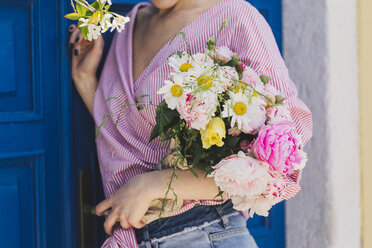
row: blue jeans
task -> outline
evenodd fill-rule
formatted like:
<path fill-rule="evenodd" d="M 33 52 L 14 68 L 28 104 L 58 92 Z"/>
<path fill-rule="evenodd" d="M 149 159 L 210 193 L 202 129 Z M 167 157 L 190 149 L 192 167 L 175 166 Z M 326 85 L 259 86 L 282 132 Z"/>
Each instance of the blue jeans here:
<path fill-rule="evenodd" d="M 218 248 L 257 248 L 256 243 L 246 227 L 246 222 L 244 218 L 240 213 L 233 209 L 231 201 L 228 201 L 223 204 L 216 206 L 197 206 L 186 212 L 176 216 L 166 218 L 152 222 L 141 229 L 135 229 L 137 240 L 140 248 Z"/>

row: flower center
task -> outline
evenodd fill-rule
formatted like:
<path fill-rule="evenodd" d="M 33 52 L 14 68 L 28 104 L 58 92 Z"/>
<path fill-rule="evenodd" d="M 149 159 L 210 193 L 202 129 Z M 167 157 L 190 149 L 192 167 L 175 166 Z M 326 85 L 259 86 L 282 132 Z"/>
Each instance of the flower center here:
<path fill-rule="evenodd" d="M 199 86 L 203 86 L 205 90 L 207 90 L 211 88 L 213 84 L 212 78 L 208 76 L 202 75 L 202 76 L 198 78 L 198 84 Z"/>
<path fill-rule="evenodd" d="M 171 88 L 171 94 L 176 97 L 180 97 L 182 95 L 183 91 L 181 87 L 182 86 L 177 85 L 173 85 Z"/>
<path fill-rule="evenodd" d="M 235 104 L 234 107 L 234 112 L 238 115 L 242 115 L 246 113 L 247 108 L 245 104 L 241 102 L 239 102 Z"/>
<path fill-rule="evenodd" d="M 181 72 L 186 72 L 190 69 L 193 68 L 193 65 L 189 63 L 185 63 L 181 65 L 179 69 L 180 69 Z"/>
<path fill-rule="evenodd" d="M 214 133 L 211 138 L 212 143 L 215 143 L 220 140 L 219 134 L 218 133 Z"/>

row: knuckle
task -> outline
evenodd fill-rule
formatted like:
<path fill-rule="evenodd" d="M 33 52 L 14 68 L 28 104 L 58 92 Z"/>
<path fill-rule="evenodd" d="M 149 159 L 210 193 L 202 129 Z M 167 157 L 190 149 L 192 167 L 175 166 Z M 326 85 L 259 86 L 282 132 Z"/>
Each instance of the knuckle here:
<path fill-rule="evenodd" d="M 128 220 L 128 222 L 132 225 L 138 224 L 138 220 L 137 219 L 133 217 L 129 217 Z"/>

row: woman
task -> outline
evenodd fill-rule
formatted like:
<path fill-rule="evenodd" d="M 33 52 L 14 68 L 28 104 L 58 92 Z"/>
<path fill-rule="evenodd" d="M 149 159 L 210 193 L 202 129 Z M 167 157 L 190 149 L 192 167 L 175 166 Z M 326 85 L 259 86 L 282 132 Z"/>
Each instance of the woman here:
<path fill-rule="evenodd" d="M 204 52 L 206 42 L 211 35 L 216 35 L 225 18 L 231 19 L 222 31 L 216 45 L 226 45 L 239 55 L 241 60 L 259 73 L 270 76 L 270 83 L 286 97 L 298 132 L 305 142 L 311 138 L 311 113 L 297 97 L 296 89 L 291 81 L 270 29 L 265 20 L 254 7 L 242 0 L 153 0 L 151 5 L 144 3 L 137 4 L 129 14 L 131 21 L 124 32 L 116 34 L 110 48 L 99 83 L 95 75 L 101 57 L 103 46 L 103 38 L 90 42 L 83 40 L 78 29 L 74 26 L 70 27 L 71 34 L 70 45 L 73 51 L 72 68 L 72 76 L 77 89 L 90 112 L 94 117 L 97 125 L 101 123 L 106 114 L 116 111 L 121 104 L 136 104 L 138 96 L 145 95 L 156 105 L 163 99 L 156 93 L 168 76 L 170 69 L 167 63 L 167 57 L 173 52 L 186 50 L 187 46 L 179 36 L 172 43 L 168 42 L 179 30 L 186 34 L 192 53 Z M 141 110 L 129 107 L 116 128 L 114 118 L 109 118 L 101 130 L 96 143 L 105 192 L 108 198 L 96 207 L 98 215 L 111 208 L 111 212 L 104 224 L 105 230 L 110 236 L 102 247 L 138 247 L 137 243 L 142 247 L 258 247 L 245 226 L 244 213 L 240 213 L 233 209 L 230 201 L 213 200 L 218 193 L 218 189 L 212 178 L 204 178 L 204 171 L 197 171 L 198 177 L 187 171 L 177 171 L 178 179 L 173 182 L 172 186 L 176 194 L 182 199 L 188 199 L 175 216 L 145 225 L 141 220 L 153 200 L 164 197 L 172 170 L 154 171 L 155 167 L 168 150 L 158 141 L 148 142 L 151 131 L 155 124 L 155 107 Z M 120 222 L 120 228 L 113 228 L 116 222 Z M 142 97 L 139 101 L 146 103 L 148 99 Z M 110 97 L 117 97 L 112 101 L 105 101 Z"/>

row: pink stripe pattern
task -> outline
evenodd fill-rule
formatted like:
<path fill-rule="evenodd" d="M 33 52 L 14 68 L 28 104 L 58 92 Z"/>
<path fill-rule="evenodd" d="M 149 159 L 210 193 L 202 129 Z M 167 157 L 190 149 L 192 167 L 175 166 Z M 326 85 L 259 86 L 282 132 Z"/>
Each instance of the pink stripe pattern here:
<path fill-rule="evenodd" d="M 155 124 L 155 115 L 156 107 L 150 106 L 139 111 L 134 105 L 138 103 L 148 104 L 150 100 L 155 105 L 162 101 L 162 97 L 156 93 L 168 77 L 170 69 L 167 63 L 167 57 L 173 52 L 186 50 L 187 46 L 180 36 L 171 43 L 165 44 L 158 52 L 137 80 L 133 80 L 133 69 L 132 44 L 133 26 L 138 9 L 149 3 L 138 3 L 129 14 L 131 21 L 124 32 L 115 34 L 99 81 L 99 85 L 94 98 L 94 117 L 97 126 L 101 124 L 107 114 L 112 113 L 101 128 L 97 141 L 97 148 L 105 195 L 109 197 L 136 175 L 153 170 L 167 151 L 167 147 L 163 146 L 158 138 L 149 144 L 150 134 Z M 218 46 L 227 46 L 239 54 L 242 61 L 261 74 L 267 75 L 271 78 L 270 83 L 280 91 L 287 100 L 297 131 L 305 144 L 312 137 L 312 118 L 311 113 L 304 103 L 297 98 L 297 89 L 289 77 L 288 71 L 277 46 L 272 31 L 262 15 L 252 6 L 244 0 L 222 0 L 184 27 L 181 31 L 187 35 L 192 53 L 205 52 L 206 42 L 210 36 L 216 35 L 225 18 L 229 18 L 229 23 L 222 31 L 217 43 Z M 138 248 L 133 229 L 127 229 L 117 228 L 112 236 L 106 240 L 102 247 L 107 248 Z M 301 176 L 301 171 L 296 171 L 285 179 L 288 184 L 283 195 L 284 200 L 294 196 L 300 189 L 299 183 Z M 186 202 L 177 214 L 187 211 L 197 205 L 207 205 L 220 204 L 221 201 L 191 200 Z M 122 106 L 128 106 L 117 125 L 116 121 L 120 113 Z M 143 95 L 149 96 L 139 99 Z"/>

